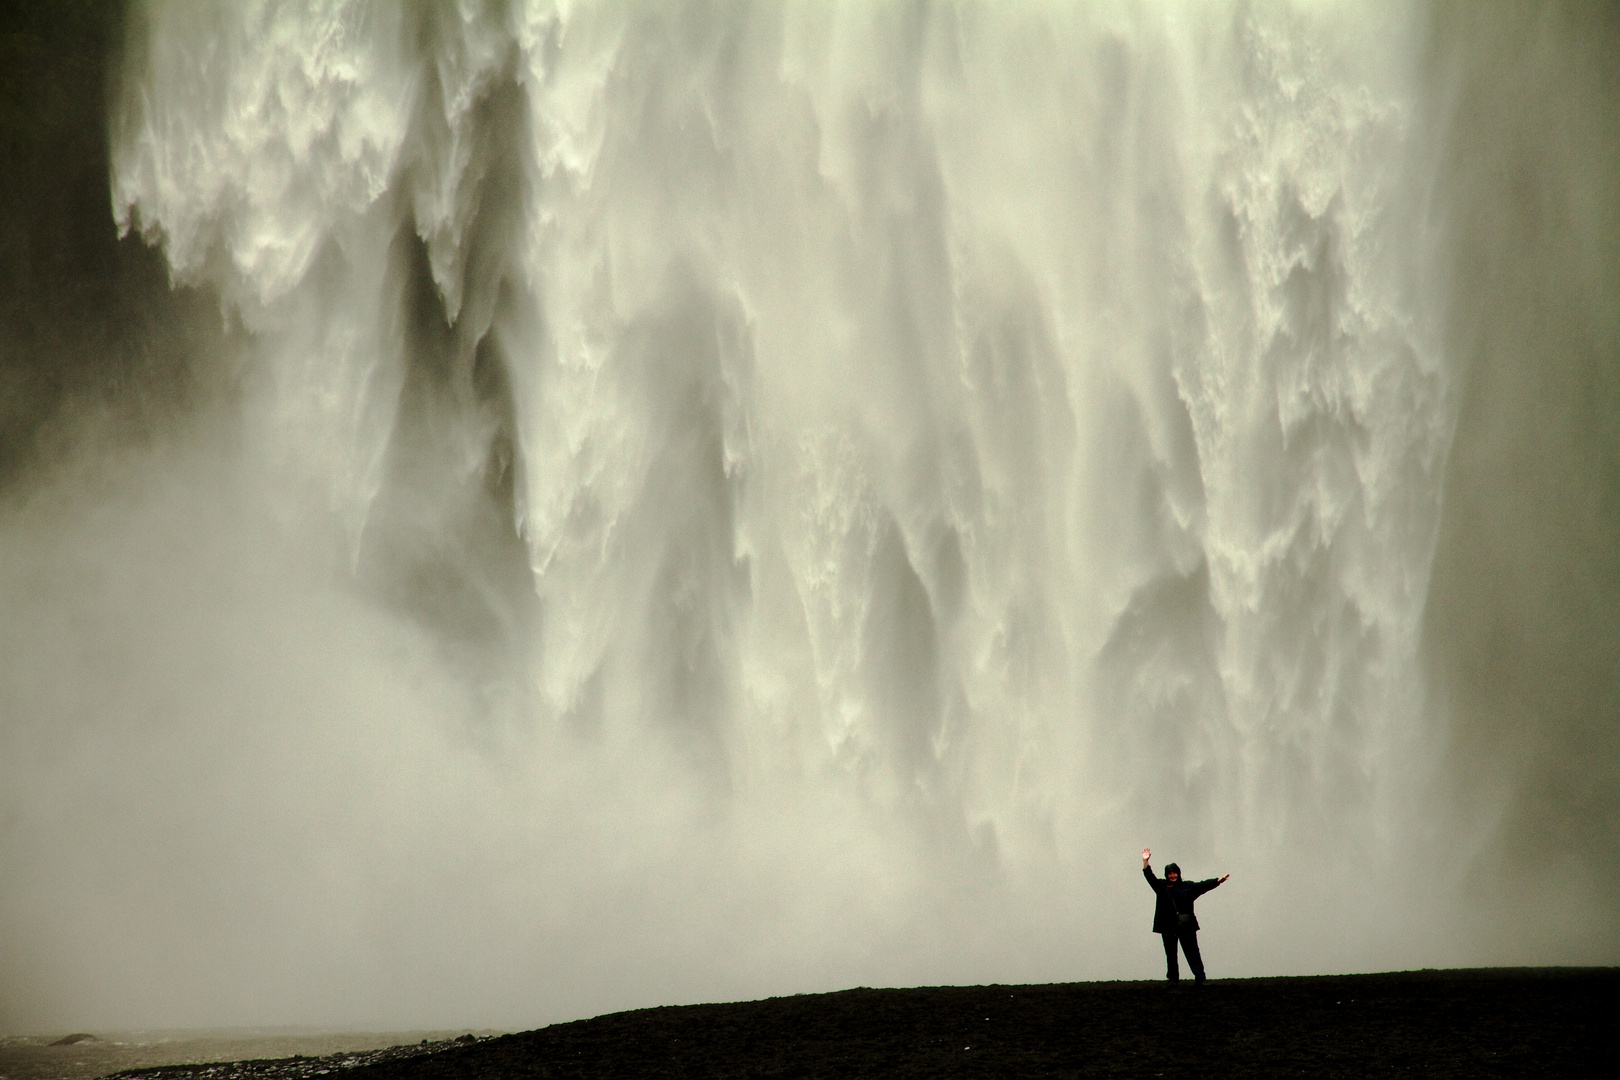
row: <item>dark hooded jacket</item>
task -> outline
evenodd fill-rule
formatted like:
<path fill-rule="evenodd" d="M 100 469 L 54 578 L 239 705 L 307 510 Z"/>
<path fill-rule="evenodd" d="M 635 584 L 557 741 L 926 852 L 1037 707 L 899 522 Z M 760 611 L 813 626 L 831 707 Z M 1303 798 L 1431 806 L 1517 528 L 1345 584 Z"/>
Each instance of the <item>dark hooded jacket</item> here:
<path fill-rule="evenodd" d="M 1176 933 L 1180 928 L 1178 914 L 1192 915 L 1191 929 L 1195 931 L 1199 928 L 1194 911 L 1194 903 L 1197 897 L 1215 888 L 1219 883 L 1219 879 L 1209 879 L 1198 882 L 1191 882 L 1182 878 L 1172 885 L 1169 881 L 1156 877 L 1150 867 L 1143 867 L 1143 873 L 1148 883 L 1157 895 L 1153 929 L 1154 933 Z"/>

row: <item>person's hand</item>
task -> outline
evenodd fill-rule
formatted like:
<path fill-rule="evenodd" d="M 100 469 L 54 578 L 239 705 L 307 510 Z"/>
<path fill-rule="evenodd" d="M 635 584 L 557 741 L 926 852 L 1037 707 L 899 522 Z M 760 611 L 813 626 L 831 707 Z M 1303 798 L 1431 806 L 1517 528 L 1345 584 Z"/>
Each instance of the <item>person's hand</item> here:
<path fill-rule="evenodd" d="M 1147 867 L 1150 862 L 1151 852 L 1149 848 L 1143 848 L 1142 855 L 1143 866 Z"/>
<path fill-rule="evenodd" d="M 1223 883 L 1230 878 L 1230 873 L 1223 875 L 1218 879 L 1217 885 Z"/>

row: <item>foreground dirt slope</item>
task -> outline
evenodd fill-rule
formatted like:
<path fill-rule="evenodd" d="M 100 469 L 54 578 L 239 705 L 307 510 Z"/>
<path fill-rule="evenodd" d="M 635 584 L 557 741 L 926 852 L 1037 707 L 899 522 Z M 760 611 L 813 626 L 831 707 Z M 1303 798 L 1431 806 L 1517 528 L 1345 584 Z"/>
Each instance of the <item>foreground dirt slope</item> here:
<path fill-rule="evenodd" d="M 488 1078 L 713 1077 L 1088 1077 L 1173 1075 L 1183 1069 L 1225 1077 L 1313 1076 L 1536 1077 L 1590 1072 L 1601 1060 L 1600 1035 L 1612 1030 L 1615 1000 L 1620 999 L 1620 969 L 1536 969 L 1420 972 L 1371 975 L 1215 981 L 1199 989 L 1189 984 L 1123 983 L 856 990 L 743 1003 L 670 1007 L 615 1014 L 461 1045 L 432 1054 L 369 1064 L 245 1063 L 234 1070 L 213 1066 L 207 1080 L 342 1073 L 346 1080 L 484 1080 Z M 144 1071 L 146 1078 L 200 1076 L 203 1068 Z"/>

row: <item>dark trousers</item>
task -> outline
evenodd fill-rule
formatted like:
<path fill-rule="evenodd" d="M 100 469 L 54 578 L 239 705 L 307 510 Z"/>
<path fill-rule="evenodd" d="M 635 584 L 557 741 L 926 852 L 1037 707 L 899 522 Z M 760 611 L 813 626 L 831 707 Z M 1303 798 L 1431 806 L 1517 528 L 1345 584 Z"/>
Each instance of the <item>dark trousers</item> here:
<path fill-rule="evenodd" d="M 1189 927 L 1176 932 L 1161 933 L 1167 960 L 1167 980 L 1179 981 L 1179 971 L 1177 953 L 1178 938 L 1182 950 L 1186 955 L 1187 961 L 1197 983 L 1205 981 L 1205 972 L 1197 942 L 1196 931 Z"/>

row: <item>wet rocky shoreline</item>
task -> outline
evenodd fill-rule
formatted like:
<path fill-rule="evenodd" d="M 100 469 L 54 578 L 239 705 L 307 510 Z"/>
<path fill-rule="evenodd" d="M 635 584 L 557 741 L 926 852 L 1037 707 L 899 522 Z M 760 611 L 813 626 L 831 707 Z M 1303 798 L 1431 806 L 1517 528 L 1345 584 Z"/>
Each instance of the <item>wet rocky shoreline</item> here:
<path fill-rule="evenodd" d="M 125 1070 L 109 1075 L 115 1077 L 148 1080 L 296 1080 L 345 1072 L 367 1066 L 418 1059 L 465 1047 L 479 1041 L 479 1037 L 469 1034 L 452 1039 L 430 1040 L 364 1051 L 353 1051 L 321 1056 L 296 1055 L 285 1058 L 180 1064 Z"/>

